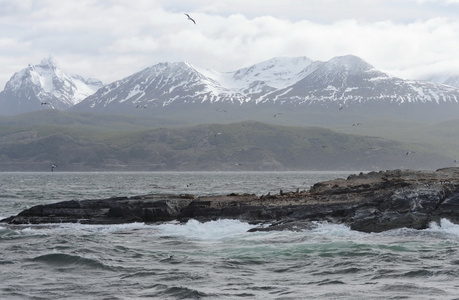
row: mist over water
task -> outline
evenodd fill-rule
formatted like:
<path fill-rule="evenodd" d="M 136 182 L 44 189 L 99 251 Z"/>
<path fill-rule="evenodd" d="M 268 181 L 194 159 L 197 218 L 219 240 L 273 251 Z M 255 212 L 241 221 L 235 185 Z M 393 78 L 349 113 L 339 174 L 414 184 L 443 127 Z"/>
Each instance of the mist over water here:
<path fill-rule="evenodd" d="M 334 299 L 456 299 L 459 286 L 459 226 L 445 220 L 424 230 L 402 229 L 370 234 L 353 231 L 341 224 L 316 223 L 314 228 L 298 232 L 247 232 L 254 226 L 237 220 L 220 220 L 204 223 L 191 220 L 185 223 L 98 225 L 62 224 L 10 226 L 0 224 L 0 299 Z M 223 194 L 230 192 L 263 194 L 307 188 L 315 182 L 340 177 L 346 178 L 350 173 L 299 172 L 277 173 L 189 173 L 15 173 L 1 174 L 0 216 L 9 216 L 33 205 L 73 199 L 91 199 L 154 193 L 190 193 L 200 195 Z"/>

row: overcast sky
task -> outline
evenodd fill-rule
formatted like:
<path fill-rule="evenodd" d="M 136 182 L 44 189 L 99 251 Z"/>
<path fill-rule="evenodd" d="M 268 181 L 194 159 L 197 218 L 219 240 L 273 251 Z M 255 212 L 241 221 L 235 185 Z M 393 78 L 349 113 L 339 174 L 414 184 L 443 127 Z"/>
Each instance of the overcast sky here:
<path fill-rule="evenodd" d="M 42 59 L 52 55 L 64 71 L 98 79 L 108 84 L 160 62 L 171 61 L 185 61 L 200 67 L 222 71 L 233 71 L 275 57 L 285 56 L 289 57 L 304 56 L 314 60 L 326 61 L 336 56 L 351 54 L 359 56 L 377 68 L 392 75 L 408 79 L 421 78 L 431 73 L 446 72 L 459 75 L 459 0 L 181 0 L 0 0 L 0 91 L 14 73 L 32 64 L 39 64 Z M 195 19 L 197 25 L 186 19 L 185 12 Z"/>

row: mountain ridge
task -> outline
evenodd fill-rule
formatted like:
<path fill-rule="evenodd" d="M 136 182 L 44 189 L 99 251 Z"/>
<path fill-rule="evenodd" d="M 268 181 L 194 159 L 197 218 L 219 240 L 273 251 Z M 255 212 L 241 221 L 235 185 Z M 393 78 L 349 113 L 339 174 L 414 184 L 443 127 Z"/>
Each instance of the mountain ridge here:
<path fill-rule="evenodd" d="M 15 74 L 0 94 L 0 115 L 21 113 L 33 110 L 50 109 L 101 112 L 111 114 L 130 114 L 147 116 L 170 115 L 175 111 L 182 111 L 181 118 L 186 118 L 186 111 L 200 112 L 225 111 L 230 107 L 233 111 L 233 116 L 248 116 L 256 114 L 262 109 L 274 114 L 278 110 L 294 109 L 323 112 L 322 109 L 363 105 L 362 112 L 375 115 L 405 104 L 439 104 L 445 107 L 437 116 L 457 117 L 459 102 L 459 88 L 443 84 L 417 80 L 406 80 L 389 75 L 379 70 L 361 58 L 353 55 L 336 56 L 328 61 L 314 61 L 304 56 L 298 57 L 278 57 L 244 68 L 230 72 L 223 72 L 197 67 L 187 62 L 164 62 L 153 65 L 124 78 L 102 86 L 101 82 L 68 75 L 59 69 L 51 57 L 42 61 L 40 65 L 29 67 Z M 409 111 L 402 111 L 421 118 L 430 108 L 418 106 L 410 106 Z M 194 118 L 205 121 L 205 114 Z"/>
<path fill-rule="evenodd" d="M 282 104 L 286 105 L 323 104 L 343 105 L 376 101 L 387 103 L 459 103 L 459 88 L 424 81 L 406 80 L 391 76 L 378 70 L 357 56 L 345 55 L 325 62 L 313 61 L 305 57 L 289 58 L 275 58 L 237 71 L 224 73 L 211 70 L 203 70 L 185 62 L 158 64 L 115 82 L 101 89 L 74 107 L 78 109 L 93 109 L 99 107 L 107 108 L 110 103 L 163 107 L 173 104 L 209 103 L 232 104 Z"/>

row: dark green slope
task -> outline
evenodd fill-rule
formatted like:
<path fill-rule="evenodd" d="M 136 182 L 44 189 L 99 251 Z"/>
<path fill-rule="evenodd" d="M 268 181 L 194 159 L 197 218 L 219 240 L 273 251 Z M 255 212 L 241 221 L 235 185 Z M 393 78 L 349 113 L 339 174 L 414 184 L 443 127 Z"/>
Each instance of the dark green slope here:
<path fill-rule="evenodd" d="M 152 124 L 143 126 L 133 122 L 132 128 L 125 125 L 130 123 L 121 117 L 116 121 L 85 123 L 77 118 L 85 117 L 69 115 L 63 126 L 55 125 L 63 116 L 58 114 L 51 120 L 38 124 L 29 117 L 28 124 L 20 126 L 20 120 L 6 125 L 5 120 L 0 120 L 0 171 L 48 171 L 53 163 L 59 167 L 55 171 L 144 171 L 167 170 L 220 170 L 225 171 L 254 170 L 374 170 L 398 168 L 431 169 L 452 165 L 452 158 L 437 153 L 428 146 L 421 144 L 399 142 L 377 137 L 339 133 L 328 129 L 313 127 L 296 127 L 273 125 L 257 122 L 243 122 L 231 124 L 210 124 L 176 128 L 157 128 Z M 407 151 L 415 152 L 406 156 Z"/>

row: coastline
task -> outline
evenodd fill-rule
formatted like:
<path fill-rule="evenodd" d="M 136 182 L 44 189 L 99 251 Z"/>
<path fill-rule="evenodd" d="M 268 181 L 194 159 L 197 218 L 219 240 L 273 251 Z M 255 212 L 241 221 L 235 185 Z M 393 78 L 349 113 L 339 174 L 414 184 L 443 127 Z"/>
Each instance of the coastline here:
<path fill-rule="evenodd" d="M 152 223 L 177 220 L 184 222 L 190 219 L 195 219 L 202 222 L 219 219 L 237 219 L 255 224 L 271 223 L 271 227 L 261 226 L 259 230 L 297 230 L 308 227 L 311 221 L 324 221 L 349 225 L 352 229 L 365 232 L 377 232 L 404 227 L 424 230 L 432 222 L 437 222 L 442 218 L 446 218 L 455 224 L 459 223 L 459 168 L 445 168 L 434 171 L 392 170 L 351 175 L 346 179 L 341 178 L 316 183 L 308 190 L 300 190 L 285 192 L 281 190 L 276 194 L 257 195 L 253 194 L 233 194 L 199 197 L 189 194 L 159 194 L 99 199 L 65 201 L 51 204 L 34 206 L 0 222 L 12 224 L 38 224 L 67 222 L 89 224 L 116 224 L 134 222 Z"/>

